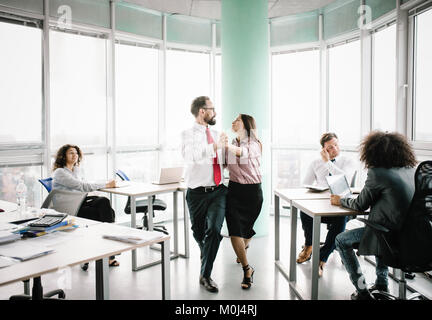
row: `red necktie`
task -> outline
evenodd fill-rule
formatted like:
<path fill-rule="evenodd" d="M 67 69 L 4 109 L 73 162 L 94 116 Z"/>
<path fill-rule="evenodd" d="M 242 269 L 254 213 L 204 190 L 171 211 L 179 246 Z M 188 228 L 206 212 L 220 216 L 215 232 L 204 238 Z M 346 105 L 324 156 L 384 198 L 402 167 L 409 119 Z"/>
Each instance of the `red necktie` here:
<path fill-rule="evenodd" d="M 213 165 L 214 181 L 217 187 L 217 184 L 218 186 L 221 180 L 221 172 L 220 167 L 217 160 L 217 153 L 216 151 L 216 155 L 213 159 Z M 209 129 L 207 126 L 206 131 L 206 132 L 208 144 L 213 144 L 214 142 Z"/>

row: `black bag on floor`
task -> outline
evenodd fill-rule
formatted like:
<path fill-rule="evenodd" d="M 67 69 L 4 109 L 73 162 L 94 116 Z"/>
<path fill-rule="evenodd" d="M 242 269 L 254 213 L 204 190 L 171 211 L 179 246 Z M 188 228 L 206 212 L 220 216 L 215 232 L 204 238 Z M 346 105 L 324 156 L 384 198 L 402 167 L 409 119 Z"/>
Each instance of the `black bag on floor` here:
<path fill-rule="evenodd" d="M 109 199 L 105 197 L 93 196 L 87 196 L 83 202 L 77 214 L 78 217 L 80 217 L 92 220 L 111 223 L 115 221 L 115 211 L 111 207 Z"/>

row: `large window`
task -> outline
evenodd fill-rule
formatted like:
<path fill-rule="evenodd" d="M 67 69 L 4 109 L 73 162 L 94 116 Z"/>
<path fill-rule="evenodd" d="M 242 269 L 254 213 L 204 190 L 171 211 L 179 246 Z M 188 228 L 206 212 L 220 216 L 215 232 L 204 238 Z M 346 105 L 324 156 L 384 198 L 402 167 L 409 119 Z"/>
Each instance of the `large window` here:
<path fill-rule="evenodd" d="M 107 91 L 106 70 L 106 40 L 101 38 L 70 34 L 50 30 L 50 63 L 51 103 L 51 141 L 53 150 L 66 143 L 76 144 L 80 146 L 106 146 L 107 103 L 106 96 Z"/>
<path fill-rule="evenodd" d="M 329 72 L 328 79 L 328 91 L 329 129 L 337 134 L 342 145 L 356 145 L 360 142 L 361 118 L 361 86 L 360 47 L 360 41 L 354 41 L 346 44 L 333 47 L 328 50 L 328 68 Z"/>
<path fill-rule="evenodd" d="M 145 145 L 157 145 L 158 139 L 158 49 L 148 48 L 137 46 L 118 44 L 116 46 L 116 115 L 116 142 L 118 146 Z"/>
<path fill-rule="evenodd" d="M 0 143 L 33 143 L 42 141 L 42 33 L 40 29 L 33 27 L 29 27 L 15 24 L 0 22 L 0 74 L 0 109 L 1 113 L 0 138 Z"/>
<path fill-rule="evenodd" d="M 65 144 L 74 144 L 79 146 L 85 154 L 82 164 L 84 175 L 87 180 L 105 180 L 107 176 L 107 83 L 106 60 L 106 40 L 98 37 L 78 35 L 55 31 L 50 31 L 50 48 L 51 118 L 51 144 L 53 153 L 61 146 Z"/>
<path fill-rule="evenodd" d="M 175 50 L 167 50 L 167 59 L 166 64 L 167 68 L 166 75 L 166 137 L 168 146 L 176 148 L 180 146 L 180 139 L 182 130 L 189 128 L 193 125 L 194 119 L 190 111 L 190 107 L 193 99 L 199 96 L 210 96 L 210 55 L 205 53 L 190 52 Z M 220 123 L 220 108 L 215 104 L 215 109 L 219 116 L 217 117 Z"/>
<path fill-rule="evenodd" d="M 393 25 L 373 34 L 373 128 L 388 131 L 394 131 L 396 128 L 396 45 L 396 24 Z"/>
<path fill-rule="evenodd" d="M 421 14 L 416 17 L 416 37 L 415 60 L 415 96 L 414 139 L 420 141 L 432 141 L 432 128 L 431 124 L 432 114 L 432 109 L 431 105 L 432 97 L 432 44 L 431 40 L 432 36 L 432 9 L 426 12 Z"/>
<path fill-rule="evenodd" d="M 319 87 L 319 80 L 320 76 L 319 67 L 319 50 L 308 51 L 286 54 L 278 54 L 272 56 L 272 94 L 273 116 L 273 140 L 275 144 L 281 145 L 295 145 L 316 144 L 319 138 L 319 118 L 320 114 L 319 109 L 319 100 L 320 96 Z"/>
<path fill-rule="evenodd" d="M 26 202 L 27 206 L 41 207 L 41 186 L 37 179 L 41 179 L 42 168 L 39 164 L 35 166 L 22 166 L 0 167 L 0 199 L 5 201 L 16 202 L 16 192 L 15 190 L 19 180 L 22 178 L 27 187 L 27 197 Z"/>

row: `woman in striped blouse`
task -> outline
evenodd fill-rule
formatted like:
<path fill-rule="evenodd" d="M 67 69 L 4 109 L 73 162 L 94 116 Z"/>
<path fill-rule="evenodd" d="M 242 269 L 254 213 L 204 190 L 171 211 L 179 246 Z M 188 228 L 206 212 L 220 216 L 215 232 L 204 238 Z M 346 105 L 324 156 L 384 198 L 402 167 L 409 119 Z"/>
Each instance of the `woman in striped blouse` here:
<path fill-rule="evenodd" d="M 227 167 L 229 171 L 229 182 L 227 198 L 226 221 L 232 245 L 237 257 L 237 262 L 241 263 L 244 275 L 241 285 L 242 289 L 249 289 L 253 280 L 254 269 L 249 265 L 246 252 L 252 237 L 256 233 L 253 229 L 254 224 L 260 213 L 263 201 L 263 195 L 261 187 L 261 182 L 260 161 L 262 150 L 262 146 L 256 135 L 256 124 L 253 117 L 245 114 L 240 114 L 232 123 L 232 130 L 238 135 L 231 143 L 226 145 L 226 153 Z"/>

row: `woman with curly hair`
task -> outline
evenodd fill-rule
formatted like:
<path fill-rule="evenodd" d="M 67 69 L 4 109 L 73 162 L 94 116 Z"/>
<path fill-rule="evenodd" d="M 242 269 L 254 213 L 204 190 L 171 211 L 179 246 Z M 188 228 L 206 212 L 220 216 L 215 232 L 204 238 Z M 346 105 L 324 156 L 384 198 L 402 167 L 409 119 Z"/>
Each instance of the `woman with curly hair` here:
<path fill-rule="evenodd" d="M 111 180 L 105 183 L 91 183 L 86 181 L 82 178 L 79 165 L 82 159 L 82 153 L 79 147 L 75 145 L 66 144 L 58 150 L 53 167 L 53 189 L 82 192 L 90 192 L 95 191 L 101 188 L 110 188 L 115 187 L 115 180 Z M 77 214 L 78 217 L 105 222 L 115 222 L 115 211 L 111 208 L 110 201 L 106 197 L 92 196 L 87 196 Z M 119 264 L 112 255 L 109 262 L 109 266 L 118 266 Z M 88 263 L 81 266 L 83 270 L 87 270 Z"/>
<path fill-rule="evenodd" d="M 385 227 L 392 231 L 399 230 L 407 213 L 415 191 L 414 176 L 417 162 L 412 148 L 404 136 L 398 133 L 390 133 L 378 131 L 373 131 L 364 138 L 360 146 L 360 159 L 368 170 L 365 185 L 358 197 L 348 197 L 342 198 L 337 195 L 331 195 L 331 203 L 359 211 L 364 211 L 370 208 L 368 219 Z M 357 291 L 350 296 L 352 300 L 369 300 L 374 299 L 370 292 L 376 289 L 388 292 L 388 267 L 383 264 L 379 257 L 382 251 L 377 238 L 370 227 L 367 226 L 343 232 L 336 237 L 336 249 L 340 254 L 343 263 L 349 274 L 351 280 Z M 355 244 L 359 244 L 359 255 L 376 255 L 376 280 L 374 285 L 368 289 L 353 247 Z"/>

